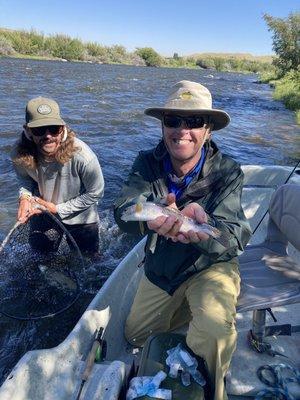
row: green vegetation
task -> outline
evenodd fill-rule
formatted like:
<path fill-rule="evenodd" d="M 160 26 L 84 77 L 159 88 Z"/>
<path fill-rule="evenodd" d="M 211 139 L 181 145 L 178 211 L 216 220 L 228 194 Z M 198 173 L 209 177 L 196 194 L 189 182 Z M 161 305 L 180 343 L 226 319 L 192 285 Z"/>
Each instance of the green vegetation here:
<path fill-rule="evenodd" d="M 274 98 L 283 101 L 286 107 L 290 109 L 295 111 L 296 113 L 297 122 L 300 124 L 300 71 L 289 71 L 284 77 L 275 82 Z"/>
<path fill-rule="evenodd" d="M 156 51 L 149 47 L 144 47 L 146 48 L 139 48 L 136 50 L 136 54 L 142 58 L 145 62 L 146 66 L 157 66 L 155 67 L 161 66 L 164 64 L 164 60 L 163 59 Z"/>
<path fill-rule="evenodd" d="M 277 56 L 273 61 L 274 71 L 273 73 L 268 75 L 262 73 L 261 80 L 263 82 L 268 82 L 274 86 L 274 98 L 283 101 L 287 108 L 295 111 L 297 121 L 300 125 L 300 13 L 291 13 L 286 19 L 280 18 L 275 18 L 265 13 L 264 18 L 272 34 L 273 44 L 273 49 Z"/>
<path fill-rule="evenodd" d="M 80 61 L 104 63 L 112 63 L 158 67 L 158 66 L 176 68 L 196 68 L 209 69 L 221 71 L 247 72 L 264 72 L 273 69 L 271 57 L 255 57 L 248 54 L 223 54 L 211 53 L 197 54 L 186 57 L 182 57 L 175 53 L 173 57 L 167 58 L 160 55 L 153 49 L 149 47 L 137 48 L 136 51 L 130 53 L 121 45 L 105 46 L 95 42 L 82 42 L 81 40 L 72 38 L 66 35 L 59 34 L 50 36 L 46 36 L 33 30 L 29 31 L 19 31 L 4 29 L 0 29 L 0 55 L 4 56 L 37 58 L 48 59 L 62 59 L 70 61 Z"/>
<path fill-rule="evenodd" d="M 30 56 L 30 58 L 51 59 L 62 59 L 70 61 L 80 61 L 104 63 L 118 63 L 136 65 L 145 65 L 144 61 L 136 52 L 132 53 L 127 52 L 125 47 L 117 45 L 110 46 L 103 46 L 94 42 L 82 42 L 81 40 L 72 38 L 66 35 L 59 34 L 52 36 L 46 36 L 33 30 L 29 32 L 27 31 L 19 31 L 4 29 L 0 29 L 0 55 L 5 56 L 19 57 Z"/>
<path fill-rule="evenodd" d="M 179 57 L 176 52 L 172 58 L 166 58 L 166 65 L 172 67 L 187 67 L 192 68 L 199 67 L 202 69 L 208 69 L 220 71 L 235 72 L 253 73 L 269 71 L 275 69 L 272 65 L 272 57 L 263 56 L 259 57 L 259 56 L 256 57 L 249 54 L 234 54 L 226 53 L 222 54 L 218 53 L 207 53 L 197 54 L 186 57 Z"/>
<path fill-rule="evenodd" d="M 272 57 L 262 56 L 258 56 L 256 57 L 249 54 L 223 54 L 205 53 L 201 55 L 195 56 L 197 65 L 203 68 L 212 68 L 218 71 L 232 71 L 237 72 L 239 71 L 253 73 L 269 71 L 273 69 L 272 64 Z"/>
<path fill-rule="evenodd" d="M 62 34 L 47 36 L 34 30 L 28 31 L 19 31 L 0 28 L 0 55 L 4 56 L 41 59 L 61 59 L 71 61 L 80 61 L 102 63 L 113 63 L 154 67 L 189 68 L 198 68 L 211 70 L 253 73 L 260 73 L 261 82 L 270 82 L 274 87 L 274 97 L 284 102 L 286 106 L 296 112 L 299 124 L 300 121 L 300 13 L 292 13 L 286 19 L 278 18 L 265 14 L 264 19 L 273 35 L 273 47 L 276 57 L 265 56 L 255 57 L 249 54 L 211 53 L 196 54 L 186 57 L 180 57 L 177 52 L 170 58 L 163 57 L 150 47 L 138 48 L 133 52 L 128 52 L 124 46 L 119 45 L 105 46 L 95 42 L 84 42 L 77 38 L 73 38 Z"/>

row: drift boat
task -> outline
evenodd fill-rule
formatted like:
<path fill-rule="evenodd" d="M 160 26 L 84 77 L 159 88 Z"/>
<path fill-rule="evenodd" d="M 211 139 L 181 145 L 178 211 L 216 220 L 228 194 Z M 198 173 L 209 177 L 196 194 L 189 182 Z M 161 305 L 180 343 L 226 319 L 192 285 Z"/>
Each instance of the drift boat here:
<path fill-rule="evenodd" d="M 94 364 L 90 374 L 83 387 L 80 399 L 103 400 L 121 399 L 120 395 L 130 366 L 135 359 L 138 364 L 139 351 L 131 347 L 124 338 L 124 324 L 134 297 L 138 284 L 143 272 L 142 262 L 144 254 L 145 237 L 132 249 L 114 271 L 95 297 L 70 334 L 59 346 L 50 349 L 30 351 L 21 358 L 0 389 L 0 400 L 29 400 L 76 399 L 82 383 L 82 372 L 97 329 L 104 328 L 104 337 L 107 343 L 107 353 L 105 361 Z M 272 194 L 281 184 L 288 183 L 300 185 L 300 170 L 293 171 L 293 167 L 243 165 L 245 179 L 242 200 L 243 208 L 254 232 L 251 242 L 240 259 L 242 276 L 242 292 L 238 302 L 237 313 L 238 345 L 225 381 L 229 399 L 244 399 L 253 397 L 266 386 L 256 377 L 256 371 L 261 365 L 277 364 L 281 362 L 291 363 L 293 367 L 300 367 L 300 334 L 286 328 L 292 321 L 299 324 L 300 306 L 300 289 L 299 270 L 290 276 L 278 271 L 271 276 L 268 289 L 266 279 L 257 280 L 258 270 L 251 267 L 256 258 L 261 258 L 261 253 L 271 251 L 259 245 L 264 241 L 268 227 L 268 216 L 267 212 Z M 256 337 L 255 345 L 266 345 L 268 349 L 284 355 L 289 358 L 277 355 L 273 358 L 269 351 L 255 352 L 248 344 L 247 335 L 251 326 L 252 310 L 253 314 L 252 332 Z M 265 318 L 266 310 L 274 307 L 273 311 L 285 328 L 273 329 L 265 326 Z M 288 253 L 292 260 L 299 260 L 299 251 L 289 243 Z M 290 389 L 295 398 L 300 398 L 300 385 L 292 384 Z M 267 292 L 277 288 L 276 294 Z M 252 282 L 264 282 L 261 286 Z M 274 335 L 265 339 L 266 334 Z M 281 329 L 285 336 L 279 335 Z"/>

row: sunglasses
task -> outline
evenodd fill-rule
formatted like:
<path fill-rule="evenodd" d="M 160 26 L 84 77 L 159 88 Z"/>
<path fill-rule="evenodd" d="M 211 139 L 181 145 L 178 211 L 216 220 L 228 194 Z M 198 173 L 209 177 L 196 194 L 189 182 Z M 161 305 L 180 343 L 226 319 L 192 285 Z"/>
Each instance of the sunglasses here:
<path fill-rule="evenodd" d="M 204 117 L 200 116 L 196 116 L 186 117 L 171 115 L 164 115 L 163 119 L 163 123 L 165 127 L 172 128 L 178 128 L 182 125 L 183 121 L 189 129 L 203 128 L 205 121 Z"/>
<path fill-rule="evenodd" d="M 49 125 L 51 126 L 44 126 L 35 128 L 31 128 L 32 134 L 35 136 L 41 137 L 41 136 L 45 135 L 47 131 L 49 131 L 51 135 L 56 136 L 60 133 L 60 130 L 61 126 L 53 125 Z"/>

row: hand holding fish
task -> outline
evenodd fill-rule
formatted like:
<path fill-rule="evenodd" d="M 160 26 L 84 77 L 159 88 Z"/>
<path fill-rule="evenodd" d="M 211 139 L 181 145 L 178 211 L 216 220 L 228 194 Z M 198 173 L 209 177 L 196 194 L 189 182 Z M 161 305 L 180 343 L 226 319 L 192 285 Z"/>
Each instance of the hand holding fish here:
<path fill-rule="evenodd" d="M 158 233 L 158 234 L 167 238 L 173 238 L 171 239 L 177 242 L 176 237 L 182 224 L 182 220 L 178 219 L 176 215 L 162 215 L 152 220 L 146 222 L 149 229 L 154 231 Z M 178 209 L 175 202 L 176 199 L 174 193 L 167 194 L 166 201 L 167 207 L 175 210 L 179 210 Z"/>
<path fill-rule="evenodd" d="M 202 207 L 197 203 L 189 203 L 181 212 L 183 215 L 196 221 L 197 223 L 202 224 L 207 223 L 208 219 L 207 215 Z M 180 231 L 175 239 L 181 242 L 186 244 L 191 243 L 197 243 L 201 241 L 209 239 L 209 235 L 204 232 L 195 231 L 191 229 L 186 233 L 181 233 Z"/>
<path fill-rule="evenodd" d="M 167 238 L 171 238 L 175 242 L 179 241 L 186 244 L 191 243 L 196 243 L 202 240 L 206 240 L 210 237 L 208 235 L 202 232 L 198 232 L 191 230 L 185 233 L 179 231 L 183 222 L 183 221 L 175 215 L 171 215 L 169 216 L 160 216 L 153 220 L 147 222 L 148 228 Z M 191 203 L 181 211 L 181 214 L 188 217 L 193 219 L 201 224 L 207 221 L 207 216 L 204 210 L 199 204 L 195 203 Z M 166 198 L 167 207 L 175 210 L 179 211 L 176 204 L 176 198 L 173 193 L 169 193 Z"/>
<path fill-rule="evenodd" d="M 169 194 L 167 200 L 168 206 L 166 207 L 154 203 L 148 202 L 138 203 L 127 208 L 122 214 L 121 219 L 126 222 L 131 221 L 147 221 L 149 229 L 153 230 L 159 234 L 171 239 L 174 241 L 179 241 L 183 243 L 197 243 L 203 240 L 207 240 L 210 235 L 226 248 L 229 244 L 229 234 L 221 231 L 215 227 L 207 224 L 207 215 L 201 206 L 196 203 L 191 203 L 179 212 L 176 206 L 173 195 Z"/>

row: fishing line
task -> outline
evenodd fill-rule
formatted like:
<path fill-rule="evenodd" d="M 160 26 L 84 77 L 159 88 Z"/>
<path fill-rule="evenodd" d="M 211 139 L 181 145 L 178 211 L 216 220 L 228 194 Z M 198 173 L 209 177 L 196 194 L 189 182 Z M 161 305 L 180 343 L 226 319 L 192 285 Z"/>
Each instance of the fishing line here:
<path fill-rule="evenodd" d="M 300 160 L 298 160 L 298 161 L 293 169 L 286 179 L 284 183 L 282 185 L 286 184 L 289 180 L 293 174 L 294 174 L 300 163 Z M 269 208 L 267 206 L 267 209 L 263 215 L 259 222 L 255 228 L 252 233 L 254 235 L 257 230 L 262 222 L 266 216 Z"/>

